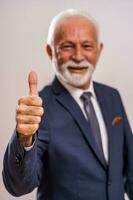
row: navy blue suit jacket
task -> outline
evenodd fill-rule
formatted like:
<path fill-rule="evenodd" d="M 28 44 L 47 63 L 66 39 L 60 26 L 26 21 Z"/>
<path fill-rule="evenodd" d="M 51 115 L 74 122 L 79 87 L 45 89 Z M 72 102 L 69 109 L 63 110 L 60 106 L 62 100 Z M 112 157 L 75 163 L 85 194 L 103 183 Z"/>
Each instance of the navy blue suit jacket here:
<path fill-rule="evenodd" d="M 40 200 L 124 200 L 124 193 L 127 192 L 131 200 L 133 200 L 133 136 L 118 92 L 112 88 L 98 83 L 94 83 L 94 88 L 101 109 L 108 133 L 109 162 L 107 164 L 100 156 L 97 148 L 92 138 L 90 128 L 79 106 L 68 92 L 59 82 L 56 77 L 52 84 L 44 88 L 40 93 L 40 95 L 44 102 L 45 113 L 42 119 L 38 133 L 37 139 L 34 146 L 30 151 L 26 152 L 23 147 L 19 144 L 16 133 L 15 131 L 9 143 L 4 157 L 3 180 L 8 191 L 15 196 L 20 196 L 30 192 L 37 186 L 37 199 Z"/>

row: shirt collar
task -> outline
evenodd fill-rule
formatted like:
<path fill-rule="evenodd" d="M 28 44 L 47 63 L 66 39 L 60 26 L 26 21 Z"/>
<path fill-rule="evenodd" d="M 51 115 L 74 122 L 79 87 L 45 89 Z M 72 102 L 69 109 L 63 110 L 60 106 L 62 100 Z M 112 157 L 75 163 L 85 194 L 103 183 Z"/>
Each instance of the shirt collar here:
<path fill-rule="evenodd" d="M 85 92 L 90 92 L 92 95 L 92 97 L 96 98 L 96 93 L 95 95 L 93 80 L 90 81 L 90 83 L 89 88 L 85 90 L 78 88 L 72 86 L 64 81 L 58 77 L 57 76 L 58 79 L 61 83 L 67 90 L 72 96 L 74 99 L 80 99 L 81 95 Z"/>

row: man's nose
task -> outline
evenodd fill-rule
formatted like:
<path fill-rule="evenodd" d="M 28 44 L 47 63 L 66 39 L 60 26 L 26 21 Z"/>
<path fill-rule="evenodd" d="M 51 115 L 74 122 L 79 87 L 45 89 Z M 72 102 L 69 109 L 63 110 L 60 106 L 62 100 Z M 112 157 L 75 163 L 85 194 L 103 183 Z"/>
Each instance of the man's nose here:
<path fill-rule="evenodd" d="M 80 62 L 84 60 L 84 57 L 82 49 L 80 47 L 76 47 L 74 50 L 72 57 L 72 58 L 74 61 L 79 63 Z"/>

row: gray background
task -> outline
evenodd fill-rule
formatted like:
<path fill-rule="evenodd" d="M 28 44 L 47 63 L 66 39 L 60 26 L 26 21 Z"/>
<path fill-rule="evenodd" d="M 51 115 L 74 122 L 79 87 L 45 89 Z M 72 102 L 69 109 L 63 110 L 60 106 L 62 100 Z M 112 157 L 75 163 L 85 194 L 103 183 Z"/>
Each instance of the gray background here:
<path fill-rule="evenodd" d="M 0 90 L 1 94 L 0 99 L 0 132 L 1 136 L 0 143 L 0 175 L 2 168 L 2 162 L 5 149 L 11 135 L 15 126 L 15 111 L 17 104 L 17 100 L 20 96 L 27 95 L 28 93 L 27 75 L 32 68 L 37 71 L 39 78 L 39 89 L 40 89 L 51 80 L 54 74 L 48 57 L 45 52 L 45 45 L 48 27 L 51 20 L 54 15 L 63 10 L 69 8 L 76 8 L 86 10 L 95 18 L 98 20 L 101 28 L 101 37 L 104 44 L 104 49 L 103 51 L 95 73 L 95 80 L 111 85 L 119 89 L 130 120 L 131 126 L 133 126 L 133 108 L 132 104 L 133 98 L 133 29 L 132 21 L 133 17 L 133 0 L 79 0 L 47 0 L 49 1 L 41 0 L 0 0 Z M 3 185 L 1 174 L 0 177 L 0 200 L 11 200 L 15 199 L 28 200 L 35 199 L 35 192 L 32 193 L 19 198 L 15 198 L 8 194 Z"/>

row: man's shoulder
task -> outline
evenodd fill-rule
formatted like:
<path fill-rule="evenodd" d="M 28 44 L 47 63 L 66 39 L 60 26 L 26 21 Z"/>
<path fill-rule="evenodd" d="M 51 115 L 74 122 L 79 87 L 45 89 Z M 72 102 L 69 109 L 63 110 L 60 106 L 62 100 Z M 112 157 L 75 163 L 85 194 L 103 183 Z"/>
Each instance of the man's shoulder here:
<path fill-rule="evenodd" d="M 105 92 L 109 93 L 107 92 L 111 93 L 109 92 L 114 93 L 119 93 L 117 89 L 115 87 L 105 84 L 93 81 L 95 82 L 93 82 L 94 84 L 94 88 L 98 89 L 104 92 Z"/>
<path fill-rule="evenodd" d="M 63 90 L 64 90 L 64 88 L 61 83 L 60 83 L 56 77 L 54 77 L 54 79 L 42 88 L 40 92 L 39 91 L 39 96 L 46 99 L 45 100 L 47 100 L 47 99 L 50 100 L 50 98 L 54 97 L 57 92 L 58 94 L 58 90 L 59 92 Z"/>
<path fill-rule="evenodd" d="M 51 94 L 52 88 L 52 82 L 49 83 L 42 88 L 39 93 L 39 96 L 47 98 L 45 97 L 47 97 Z"/>

